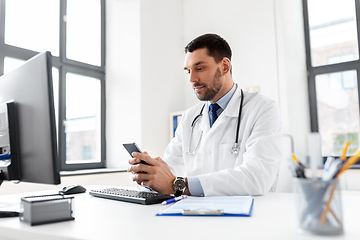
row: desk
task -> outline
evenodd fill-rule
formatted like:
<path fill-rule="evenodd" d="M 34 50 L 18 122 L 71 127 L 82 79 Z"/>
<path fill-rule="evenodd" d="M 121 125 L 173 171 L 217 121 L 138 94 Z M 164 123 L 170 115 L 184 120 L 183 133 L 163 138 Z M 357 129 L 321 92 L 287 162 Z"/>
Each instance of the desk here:
<path fill-rule="evenodd" d="M 155 216 L 157 212 L 166 207 L 160 204 L 146 206 L 93 197 L 88 194 L 75 194 L 75 220 L 31 227 L 17 218 L 5 219 L 0 219 L 0 240 L 11 239 L 61 240 L 86 239 L 102 240 L 123 239 L 159 239 L 159 236 L 166 236 L 172 239 L 260 239 L 292 240 L 303 239 L 309 240 L 316 239 L 329 239 L 329 237 L 322 237 L 311 235 L 304 235 L 297 232 L 296 214 L 294 204 L 294 195 L 290 193 L 270 193 L 264 196 L 255 197 L 252 217 L 183 217 Z M 360 239 L 360 194 L 347 192 L 342 195 L 345 234 L 330 239 Z M 10 198 L 19 197 L 18 195 L 0 197 L 0 202 L 6 201 Z M 96 189 L 100 186 L 92 186 L 87 189 Z M 48 194 L 51 192 L 47 191 L 35 194 Z"/>

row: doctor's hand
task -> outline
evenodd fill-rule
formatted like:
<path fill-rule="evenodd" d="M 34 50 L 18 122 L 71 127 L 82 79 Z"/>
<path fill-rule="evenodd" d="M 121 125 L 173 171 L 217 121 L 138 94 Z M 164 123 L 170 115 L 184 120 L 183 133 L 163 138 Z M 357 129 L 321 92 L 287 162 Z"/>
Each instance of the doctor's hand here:
<path fill-rule="evenodd" d="M 173 183 L 176 177 L 172 173 L 166 162 L 165 162 L 159 157 L 153 158 L 146 152 L 142 153 L 134 152 L 132 153 L 133 158 L 129 160 L 130 166 L 127 171 L 133 173 L 133 181 L 135 181 L 140 185 L 150 187 L 151 189 L 164 194 L 174 194 Z M 144 164 L 140 163 L 142 160 L 148 163 L 149 165 Z"/>

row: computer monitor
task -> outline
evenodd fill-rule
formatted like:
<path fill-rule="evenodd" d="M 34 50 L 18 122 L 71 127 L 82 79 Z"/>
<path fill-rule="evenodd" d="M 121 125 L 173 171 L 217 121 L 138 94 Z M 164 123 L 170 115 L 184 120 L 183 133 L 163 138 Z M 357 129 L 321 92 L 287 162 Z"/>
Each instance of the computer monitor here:
<path fill-rule="evenodd" d="M 0 160 L 0 169 L 3 180 L 18 180 L 24 182 L 28 182 L 50 184 L 60 184 L 60 164 L 58 159 L 56 129 L 52 76 L 52 69 L 51 56 L 50 52 L 45 52 L 37 55 L 26 62 L 18 68 L 0 77 L 0 129 L 9 129 L 9 137 L 2 141 L 0 136 L 0 145 L 1 155 L 7 154 L 10 148 L 10 160 Z M 8 115 L 9 126 L 6 126 L 4 119 L 9 112 Z M 11 146 L 6 146 L 6 139 L 11 139 L 7 141 Z"/>

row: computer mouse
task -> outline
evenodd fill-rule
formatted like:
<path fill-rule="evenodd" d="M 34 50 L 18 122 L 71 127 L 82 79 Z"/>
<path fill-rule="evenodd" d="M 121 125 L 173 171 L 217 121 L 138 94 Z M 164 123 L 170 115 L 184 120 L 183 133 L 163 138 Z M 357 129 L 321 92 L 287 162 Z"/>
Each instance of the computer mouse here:
<path fill-rule="evenodd" d="M 82 193 L 86 192 L 86 190 L 83 186 L 79 185 L 70 185 L 63 188 L 63 189 L 59 191 L 59 193 L 64 195 L 75 194 Z"/>

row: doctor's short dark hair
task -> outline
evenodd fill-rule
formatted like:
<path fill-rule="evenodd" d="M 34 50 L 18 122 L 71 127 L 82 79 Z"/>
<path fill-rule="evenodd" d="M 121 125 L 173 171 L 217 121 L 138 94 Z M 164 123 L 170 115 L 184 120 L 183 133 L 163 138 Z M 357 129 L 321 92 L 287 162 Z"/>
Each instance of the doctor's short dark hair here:
<path fill-rule="evenodd" d="M 223 38 L 216 34 L 205 34 L 196 38 L 189 43 L 188 44 L 185 48 L 185 54 L 189 52 L 191 53 L 192 52 L 198 49 L 206 48 L 207 50 L 208 55 L 214 58 L 216 63 L 218 63 L 225 57 L 226 57 L 230 60 L 231 60 L 232 52 L 230 47 L 228 43 Z"/>

